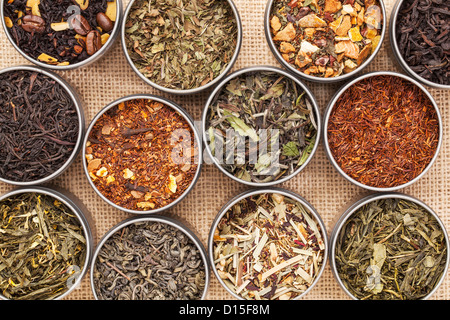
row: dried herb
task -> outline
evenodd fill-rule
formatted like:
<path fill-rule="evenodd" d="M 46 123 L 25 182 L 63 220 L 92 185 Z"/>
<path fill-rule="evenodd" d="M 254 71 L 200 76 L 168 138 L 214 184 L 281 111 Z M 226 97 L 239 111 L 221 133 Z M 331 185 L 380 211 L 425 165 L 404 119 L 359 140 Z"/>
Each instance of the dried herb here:
<path fill-rule="evenodd" d="M 205 266 L 198 248 L 183 232 L 167 224 L 156 222 L 144 222 L 142 223 L 134 223 L 120 230 L 111 236 L 100 249 L 94 268 L 94 286 L 99 299 L 104 300 L 196 300 L 202 297 L 205 287 Z"/>
<path fill-rule="evenodd" d="M 265 182 L 274 181 L 291 174 L 304 164 L 310 155 L 316 143 L 317 130 L 316 117 L 312 104 L 305 95 L 305 91 L 294 81 L 280 74 L 273 72 L 249 72 L 238 76 L 229 81 L 212 102 L 209 108 L 206 125 L 210 142 L 209 146 L 213 155 L 224 169 L 240 179 L 253 182 Z"/>
<path fill-rule="evenodd" d="M 447 252 L 444 231 L 434 217 L 423 207 L 412 201 L 400 199 L 384 199 L 370 202 L 359 209 L 346 221 L 338 236 L 335 250 L 337 271 L 346 288 L 358 299 L 381 300 L 413 300 L 420 299 L 426 296 L 434 289 L 441 278 L 445 269 Z"/>
<path fill-rule="evenodd" d="M 381 39 L 381 33 L 383 21 L 382 10 L 377 0 L 319 0 L 307 0 L 303 1 L 297 0 L 275 0 L 271 8 L 270 27 L 274 44 L 286 62 L 296 69 L 308 75 L 327 78 L 334 77 L 354 71 L 374 53 Z"/>
<path fill-rule="evenodd" d="M 439 141 L 439 123 L 436 111 L 432 103 L 428 97 L 421 89 L 411 82 L 400 77 L 392 76 L 371 76 L 360 81 L 351 86 L 341 95 L 334 106 L 329 119 L 327 131 L 329 147 L 332 155 L 341 169 L 352 178 L 361 183 L 368 186 L 383 188 L 395 187 L 411 181 L 424 171 L 435 155 Z"/>
<path fill-rule="evenodd" d="M 323 231 L 312 215 L 302 204 L 295 200 L 277 193 L 265 193 L 248 197 L 238 202 L 226 212 L 220 221 L 214 234 L 213 256 L 215 267 L 222 280 L 232 291 L 246 299 L 274 299 L 285 300 L 294 299 L 306 291 L 315 281 L 323 263 L 324 252 Z"/>
<path fill-rule="evenodd" d="M 36 300 L 53 299 L 65 293 L 73 284 L 78 272 L 83 268 L 86 257 L 86 242 L 83 230 L 79 220 L 67 206 L 50 196 L 34 193 L 23 193 L 3 199 L 0 203 L 0 215 L 1 219 L 0 234 L 0 291 L 7 299 L 22 300 Z"/>
<path fill-rule="evenodd" d="M 79 119 L 73 100 L 67 91 L 56 81 L 41 73 L 28 71 L 12 71 L 0 74 L 0 149 L 4 152 L 0 152 L 0 177 L 12 181 L 28 182 L 36 181 L 49 176 L 61 168 L 73 154 L 79 132 Z"/>
<path fill-rule="evenodd" d="M 225 70 L 231 61 L 237 46 L 237 23 L 231 7 L 227 1 L 211 0 L 195 0 L 191 1 L 183 0 L 135 0 L 127 18 L 125 36 L 129 56 L 138 70 L 147 78 L 154 83 L 163 87 L 176 90 L 183 90 L 192 89 L 203 86 L 215 79 Z"/>
<path fill-rule="evenodd" d="M 194 137 L 194 133 L 186 120 L 174 109 L 159 102 L 146 99 L 134 99 L 119 104 L 105 112 L 97 121 L 91 130 L 86 148 L 87 171 L 98 191 L 111 201 L 121 207 L 133 210 L 148 210 L 161 208 L 171 203 L 182 195 L 192 183 L 198 166 L 198 146 Z"/>
<path fill-rule="evenodd" d="M 398 14 L 396 28 L 396 39 L 401 55 L 410 68 L 420 76 L 429 81 L 440 84 L 446 85 L 450 85 L 450 2 L 443 0 L 405 0 L 402 4 Z"/>
<path fill-rule="evenodd" d="M 116 19 L 116 0 L 60 0 L 56 1 L 42 0 L 14 0 L 4 2 L 5 21 L 9 32 L 15 43 L 25 54 L 32 58 L 51 65 L 58 65 L 63 66 L 78 63 L 95 54 L 108 40 Z"/>

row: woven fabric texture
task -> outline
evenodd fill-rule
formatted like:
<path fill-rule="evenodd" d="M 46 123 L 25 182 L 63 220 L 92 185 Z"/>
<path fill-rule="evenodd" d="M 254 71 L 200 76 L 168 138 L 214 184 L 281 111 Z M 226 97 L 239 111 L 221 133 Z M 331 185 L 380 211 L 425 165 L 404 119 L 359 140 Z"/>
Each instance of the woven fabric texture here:
<path fill-rule="evenodd" d="M 196 121 L 200 121 L 203 108 L 211 90 L 202 93 L 186 96 L 170 95 L 150 87 L 135 74 L 127 62 L 118 37 L 115 44 L 102 59 L 85 68 L 57 73 L 67 80 L 80 94 L 84 102 L 84 109 L 87 125 L 103 107 L 121 97 L 133 94 L 146 93 L 158 95 L 169 99 L 184 107 Z M 312 160 L 302 172 L 290 180 L 277 186 L 296 192 L 311 203 L 322 217 L 329 235 L 342 208 L 354 197 L 367 192 L 347 181 L 337 172 L 328 160 L 321 144 Z M 169 211 L 192 225 L 206 247 L 211 224 L 221 208 L 229 199 L 250 188 L 234 181 L 224 175 L 212 164 L 205 163 L 200 177 L 195 187 L 184 200 Z M 423 201 L 436 211 L 449 231 L 450 229 L 450 172 L 447 160 L 450 156 L 450 126 L 448 122 L 450 114 L 450 91 L 440 90 L 427 87 L 439 106 L 443 118 L 444 128 L 444 139 L 439 156 L 430 170 L 416 183 L 400 191 Z M 267 0 L 235 0 L 243 25 L 243 41 L 241 51 L 232 71 L 255 65 L 271 65 L 281 67 L 271 52 L 264 35 L 264 13 Z M 87 208 L 93 219 L 92 227 L 95 231 L 95 244 L 111 227 L 132 215 L 118 210 L 105 203 L 92 189 L 83 171 L 81 154 L 66 172 L 54 180 L 53 184 L 68 190 L 81 200 Z M 303 299 L 314 299 L 341 300 L 350 299 L 340 287 L 332 274 L 329 263 L 317 284 Z M 382 47 L 378 54 L 368 67 L 362 73 L 385 70 L 403 72 L 395 60 L 389 42 L 387 31 Z M 0 68 L 30 63 L 17 52 L 8 40 L 3 29 L 0 33 Z M 303 81 L 312 91 L 323 113 L 329 100 L 343 83 L 329 84 L 321 84 Z M 211 281 L 207 298 L 211 300 L 233 299 L 211 273 Z M 88 274 L 79 286 L 65 299 L 94 299 L 91 289 Z M 450 299 L 450 278 L 446 277 L 443 283 L 431 299 Z M 385 0 L 388 22 L 395 0 Z M 0 183 L 0 194 L 15 188 L 10 185 Z M 128 4 L 129 0 L 123 0 L 124 8 Z"/>

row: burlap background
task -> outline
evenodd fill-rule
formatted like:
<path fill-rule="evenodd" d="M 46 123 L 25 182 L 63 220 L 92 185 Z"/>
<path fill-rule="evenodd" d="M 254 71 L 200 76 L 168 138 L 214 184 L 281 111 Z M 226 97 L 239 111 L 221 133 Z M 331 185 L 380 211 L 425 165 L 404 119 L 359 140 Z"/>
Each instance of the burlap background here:
<path fill-rule="evenodd" d="M 196 120 L 200 120 L 202 111 L 209 92 L 184 97 L 165 94 L 148 86 L 132 71 L 124 56 L 118 39 L 115 45 L 102 60 L 84 69 L 58 73 L 71 83 L 82 94 L 87 125 L 101 108 L 118 98 L 131 94 L 146 93 L 156 94 L 170 99 L 183 106 Z M 339 175 L 329 162 L 321 145 L 310 164 L 298 176 L 279 186 L 295 192 L 307 199 L 318 211 L 325 223 L 329 235 L 334 226 L 334 222 L 342 207 L 353 197 L 364 192 L 361 188 L 356 187 Z M 190 194 L 171 211 L 194 226 L 205 246 L 212 221 L 220 209 L 229 199 L 249 188 L 228 178 L 211 164 L 204 164 L 200 179 Z M 437 212 L 450 231 L 450 183 L 447 160 L 450 156 L 449 126 L 448 121 L 450 114 L 450 91 L 428 88 L 440 107 L 443 118 L 444 128 L 444 141 L 439 157 L 433 166 L 423 178 L 413 185 L 400 191 L 421 199 Z M 269 65 L 280 66 L 271 53 L 264 36 L 263 17 L 266 4 L 266 0 L 235 0 L 243 22 L 243 43 L 240 55 L 233 70 L 255 65 Z M 83 201 L 93 217 L 97 242 L 112 226 L 131 215 L 115 209 L 103 202 L 91 188 L 83 172 L 81 154 L 72 166 L 53 182 L 57 185 L 70 191 Z M 332 276 L 329 264 L 316 286 L 304 299 L 349 299 Z M 384 70 L 401 71 L 394 59 L 387 32 L 382 47 L 378 55 L 364 72 Z M 3 29 L 0 34 L 0 68 L 22 64 L 30 64 L 9 44 Z M 307 82 L 318 102 L 322 113 L 333 93 L 343 84 L 324 85 Z M 231 299 L 212 273 L 208 299 Z M 67 299 L 93 299 L 88 275 L 80 287 L 72 292 Z M 432 299 L 450 299 L 450 278 L 448 276 Z M 385 0 L 388 19 L 395 0 Z M 0 194 L 12 190 L 12 186 L 0 183 Z M 130 0 L 123 0 L 124 7 Z"/>

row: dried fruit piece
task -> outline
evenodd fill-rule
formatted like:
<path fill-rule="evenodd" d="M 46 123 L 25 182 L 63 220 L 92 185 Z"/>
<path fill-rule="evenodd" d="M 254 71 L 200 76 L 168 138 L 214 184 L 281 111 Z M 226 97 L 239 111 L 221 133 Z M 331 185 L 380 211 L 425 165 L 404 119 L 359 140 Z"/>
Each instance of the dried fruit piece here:
<path fill-rule="evenodd" d="M 290 41 L 294 39 L 296 35 L 296 31 L 292 23 L 289 22 L 284 29 L 279 31 L 275 36 L 273 40 L 278 41 Z"/>

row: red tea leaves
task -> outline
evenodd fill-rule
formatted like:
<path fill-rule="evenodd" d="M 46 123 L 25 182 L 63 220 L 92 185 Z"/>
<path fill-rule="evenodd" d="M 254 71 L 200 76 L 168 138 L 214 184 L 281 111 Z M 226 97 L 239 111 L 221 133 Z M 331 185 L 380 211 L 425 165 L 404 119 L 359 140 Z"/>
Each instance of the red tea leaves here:
<path fill-rule="evenodd" d="M 339 167 L 349 176 L 355 180 L 367 186 L 382 188 L 396 187 L 412 180 L 422 173 L 435 155 L 439 140 L 439 123 L 435 108 L 430 100 L 422 90 L 403 78 L 390 76 L 374 76 L 360 81 L 349 88 L 339 97 L 330 116 L 327 131 L 330 150 Z"/>

